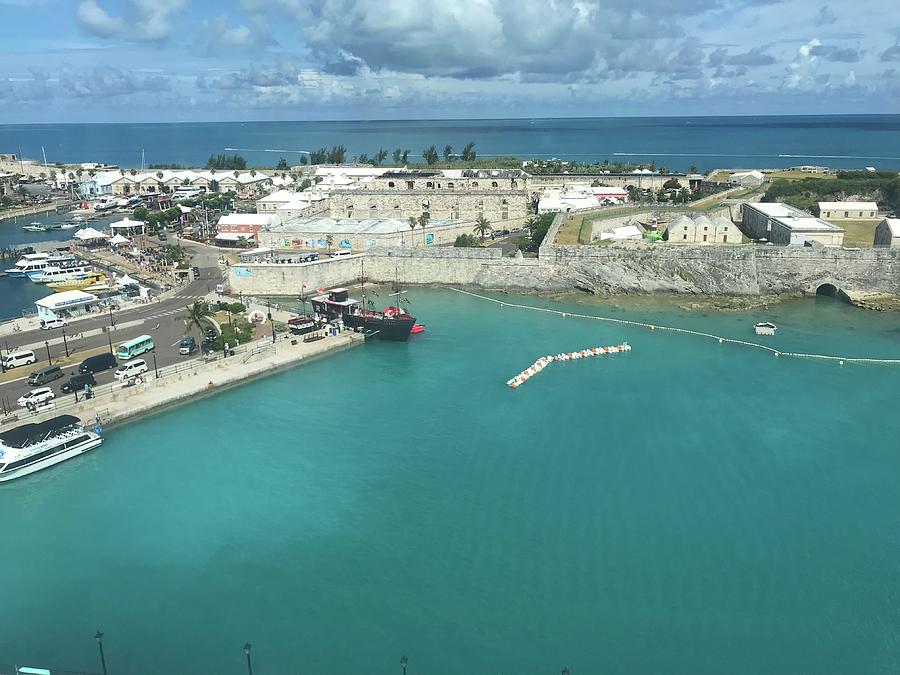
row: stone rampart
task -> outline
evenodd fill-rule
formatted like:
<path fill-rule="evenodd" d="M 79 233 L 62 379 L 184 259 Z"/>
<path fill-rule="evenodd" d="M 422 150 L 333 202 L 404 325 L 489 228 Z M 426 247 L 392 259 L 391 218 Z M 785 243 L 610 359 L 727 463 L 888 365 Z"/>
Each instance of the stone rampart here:
<path fill-rule="evenodd" d="M 306 264 L 258 264 L 234 266 L 228 273 L 231 290 L 256 295 L 295 295 L 305 283 L 308 289 L 354 283 L 363 275 L 371 282 L 390 282 L 397 279 L 406 284 L 468 286 L 489 289 L 550 291 L 554 292 L 578 289 L 603 293 L 646 293 L 659 292 L 720 295 L 749 295 L 791 293 L 813 293 L 824 283 L 846 292 L 900 294 L 900 250 L 886 249 L 853 250 L 824 248 L 776 247 L 753 245 L 679 245 L 628 243 L 604 247 L 544 245 L 539 258 L 503 257 L 498 249 L 476 249 L 440 247 L 426 249 L 374 248 L 364 254 Z"/>

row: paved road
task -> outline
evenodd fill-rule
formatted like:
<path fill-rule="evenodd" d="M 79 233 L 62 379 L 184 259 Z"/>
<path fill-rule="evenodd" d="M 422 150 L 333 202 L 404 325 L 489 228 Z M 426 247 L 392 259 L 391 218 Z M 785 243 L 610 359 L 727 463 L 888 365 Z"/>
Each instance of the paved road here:
<path fill-rule="evenodd" d="M 52 387 L 59 397 L 72 395 L 61 395 L 59 388 L 76 370 L 81 359 L 75 355 L 93 353 L 112 342 L 113 346 L 143 334 L 149 334 L 154 337 L 156 362 L 160 368 L 189 358 L 178 354 L 177 344 L 184 333 L 183 317 L 186 312 L 186 307 L 215 288 L 216 284 L 221 283 L 222 273 L 216 262 L 216 254 L 207 250 L 194 257 L 193 262 L 200 266 L 200 278 L 178 290 L 174 296 L 114 313 L 112 319 L 114 326 L 112 331 L 105 332 L 111 321 L 108 313 L 75 322 L 66 329 L 66 343 L 49 345 L 50 356 L 54 362 L 64 358 L 66 348 L 76 359 L 75 363 L 64 367 L 65 377 L 47 385 Z M 34 349 L 39 361 L 34 364 L 21 367 L 12 371 L 23 379 L 0 384 L 0 401 L 9 401 L 14 409 L 16 399 L 31 389 L 26 380 L 29 373 L 49 365 L 46 346 Z M 25 345 L 42 345 L 49 339 L 61 340 L 62 332 L 61 328 L 48 331 L 36 330 L 18 333 L 3 338 L 1 342 L 4 352 Z M 113 381 L 111 370 L 97 375 L 98 384 Z M 103 330 L 99 334 L 81 337 L 73 336 L 76 330 L 80 333 Z M 146 361 L 152 368 L 153 356 L 147 353 Z"/>

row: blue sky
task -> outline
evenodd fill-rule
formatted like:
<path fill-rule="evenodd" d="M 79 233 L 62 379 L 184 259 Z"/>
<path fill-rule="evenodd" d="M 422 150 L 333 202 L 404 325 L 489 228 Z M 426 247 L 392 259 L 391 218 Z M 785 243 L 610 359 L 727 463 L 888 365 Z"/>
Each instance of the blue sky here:
<path fill-rule="evenodd" d="M 361 119 L 396 118 L 861 113 L 900 113 L 900 3 L 883 0 L 832 1 L 827 4 L 805 0 L 643 0 L 639 3 L 603 0 L 0 0 L 0 122 Z"/>

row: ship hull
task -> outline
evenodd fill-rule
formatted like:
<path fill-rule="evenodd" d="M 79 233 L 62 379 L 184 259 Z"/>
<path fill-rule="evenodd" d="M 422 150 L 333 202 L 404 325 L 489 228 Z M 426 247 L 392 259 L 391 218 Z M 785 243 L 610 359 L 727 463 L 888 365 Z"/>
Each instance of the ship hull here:
<path fill-rule="evenodd" d="M 375 331 L 373 337 L 384 340 L 397 341 L 407 341 L 416 320 L 412 317 L 405 317 L 390 318 L 374 316 L 346 315 L 341 318 L 345 325 L 353 329 L 359 328 L 365 331 Z"/>

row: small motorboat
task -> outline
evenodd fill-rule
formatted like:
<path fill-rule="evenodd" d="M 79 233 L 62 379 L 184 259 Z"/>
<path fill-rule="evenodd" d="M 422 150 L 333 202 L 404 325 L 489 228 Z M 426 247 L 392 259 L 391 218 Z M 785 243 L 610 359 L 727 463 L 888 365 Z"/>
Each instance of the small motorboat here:
<path fill-rule="evenodd" d="M 754 325 L 755 333 L 758 335 L 767 335 L 771 336 L 775 335 L 777 329 L 776 325 L 770 322 L 761 322 Z"/>
<path fill-rule="evenodd" d="M 417 334 L 425 332 L 425 326 L 422 324 L 414 324 L 414 325 L 411 330 L 411 334 Z"/>
<path fill-rule="evenodd" d="M 25 231 L 32 232 L 41 232 L 45 231 L 45 227 L 41 223 L 37 222 L 34 222 L 21 228 Z"/>

